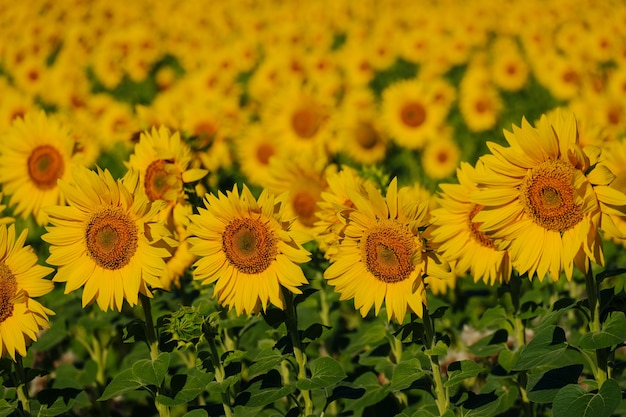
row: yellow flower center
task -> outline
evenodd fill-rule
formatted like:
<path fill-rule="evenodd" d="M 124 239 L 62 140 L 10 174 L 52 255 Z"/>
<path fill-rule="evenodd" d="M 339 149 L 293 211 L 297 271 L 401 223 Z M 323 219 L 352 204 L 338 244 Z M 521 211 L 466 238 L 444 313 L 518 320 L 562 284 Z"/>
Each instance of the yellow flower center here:
<path fill-rule="evenodd" d="M 28 171 L 31 179 L 39 189 L 48 190 L 56 187 L 57 179 L 61 178 L 64 172 L 64 163 L 63 158 L 59 151 L 54 147 L 49 145 L 42 145 L 34 148 L 28 159 Z"/>
<path fill-rule="evenodd" d="M 12 315 L 14 307 L 12 300 L 16 294 L 17 290 L 17 283 L 15 278 L 10 269 L 2 262 L 0 265 L 0 323 L 4 322 L 9 317 Z"/>
<path fill-rule="evenodd" d="M 258 219 L 248 218 L 238 218 L 231 221 L 225 228 L 222 238 L 222 248 L 228 261 L 240 271 L 247 274 L 257 274 L 266 270 L 273 262 L 277 254 L 277 240 L 267 225 Z"/>
<path fill-rule="evenodd" d="M 367 270 L 379 280 L 386 283 L 393 283 L 400 282 L 408 278 L 415 269 L 413 261 L 418 249 L 414 236 L 407 228 L 393 221 L 384 220 L 365 232 L 361 246 L 361 254 Z"/>
<path fill-rule="evenodd" d="M 361 148 L 369 150 L 375 147 L 379 141 L 379 137 L 376 131 L 369 122 L 360 122 L 357 126 L 355 131 L 355 135 L 356 141 Z"/>
<path fill-rule="evenodd" d="M 426 119 L 426 111 L 424 107 L 421 103 L 417 102 L 408 102 L 401 108 L 400 115 L 402 122 L 406 125 L 412 128 L 418 127 L 424 123 Z"/>
<path fill-rule="evenodd" d="M 121 269 L 129 263 L 136 251 L 138 246 L 138 229 L 135 223 L 129 216 L 129 215 L 118 209 L 110 208 L 106 208 L 93 215 L 88 224 L 86 230 L 86 244 L 89 255 L 98 265 L 106 269 L 112 270 Z"/>
<path fill-rule="evenodd" d="M 468 220 L 469 221 L 470 231 L 472 238 L 481 245 L 485 247 L 495 249 L 495 245 L 491 239 L 489 238 L 481 231 L 479 229 L 481 223 L 475 222 L 472 221 L 476 214 L 482 210 L 483 206 L 474 204 L 472 209 L 470 212 Z"/>
<path fill-rule="evenodd" d="M 305 107 L 297 110 L 293 115 L 291 119 L 291 124 L 293 129 L 298 136 L 304 139 L 309 139 L 315 136 L 321 127 L 324 120 L 323 116 L 314 108 Z"/>
<path fill-rule="evenodd" d="M 151 163 L 146 170 L 144 185 L 148 198 L 152 201 L 159 200 L 169 200 L 166 195 L 173 187 L 171 186 L 176 183 L 176 178 L 173 177 L 172 172 L 173 165 L 171 160 L 158 160 Z"/>
<path fill-rule="evenodd" d="M 537 224 L 548 230 L 557 231 L 562 233 L 578 224 L 583 218 L 581 205 L 575 203 L 575 190 L 572 184 L 574 172 L 574 168 L 569 164 L 558 160 L 547 160 L 531 170 L 526 176 L 520 188 L 521 200 L 525 213 Z"/>

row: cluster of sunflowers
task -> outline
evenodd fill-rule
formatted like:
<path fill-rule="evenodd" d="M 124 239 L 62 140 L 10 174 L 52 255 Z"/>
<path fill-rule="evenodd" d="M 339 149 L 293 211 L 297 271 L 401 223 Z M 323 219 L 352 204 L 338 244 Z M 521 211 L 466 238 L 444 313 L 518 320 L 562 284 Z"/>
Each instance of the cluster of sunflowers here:
<path fill-rule="evenodd" d="M 384 312 L 388 321 L 405 324 L 409 313 L 421 318 L 428 312 L 428 292 L 444 295 L 465 277 L 491 285 L 508 283 L 513 275 L 557 282 L 605 265 L 604 245 L 609 239 L 619 246 L 626 240 L 626 103 L 626 5 L 610 1 L 560 0 L 522 2 L 395 1 L 263 2 L 240 0 L 232 2 L 38 1 L 34 4 L 0 3 L 0 32 L 7 41 L 0 44 L 0 181 L 4 202 L 0 241 L 0 354 L 18 360 L 55 313 L 37 301 L 63 282 L 65 294 L 80 290 L 83 309 L 96 303 L 101 310 L 123 310 L 197 280 L 209 287 L 221 305 L 238 314 L 254 315 L 273 306 L 281 309 L 314 280 L 320 279 L 365 316 Z M 321 270 L 303 269 L 313 257 Z"/>

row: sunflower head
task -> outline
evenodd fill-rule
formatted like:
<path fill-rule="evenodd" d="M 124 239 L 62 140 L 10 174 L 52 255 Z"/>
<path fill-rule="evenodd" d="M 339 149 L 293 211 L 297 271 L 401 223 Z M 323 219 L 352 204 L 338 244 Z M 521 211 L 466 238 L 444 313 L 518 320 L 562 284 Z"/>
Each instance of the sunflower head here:
<path fill-rule="evenodd" d="M 16 355 L 26 356 L 26 348 L 32 341 L 37 340 L 37 335 L 41 329 L 49 327 L 48 315 L 54 314 L 51 310 L 47 309 L 34 299 L 50 292 L 53 288 L 52 282 L 43 278 L 53 272 L 52 268 L 42 266 L 37 264 L 38 258 L 30 246 L 24 246 L 27 234 L 26 229 L 16 238 L 15 225 L 0 225 L 0 357 L 9 356 L 15 361 Z"/>
<path fill-rule="evenodd" d="M 214 293 L 221 304 L 235 309 L 239 313 L 255 313 L 271 304 L 283 309 L 281 286 L 295 293 L 301 292 L 298 287 L 307 282 L 298 264 L 309 261 L 309 254 L 302 246 L 302 236 L 290 230 L 293 220 L 288 220 L 284 214 L 285 193 L 278 197 L 264 190 L 257 200 L 245 185 L 240 193 L 236 185 L 231 192 L 214 194 L 207 194 L 205 198 L 206 209 L 200 208 L 199 213 L 190 216 L 189 235 L 190 252 L 198 257 L 193 272 L 195 279 L 203 280 L 204 284 L 215 283 Z"/>

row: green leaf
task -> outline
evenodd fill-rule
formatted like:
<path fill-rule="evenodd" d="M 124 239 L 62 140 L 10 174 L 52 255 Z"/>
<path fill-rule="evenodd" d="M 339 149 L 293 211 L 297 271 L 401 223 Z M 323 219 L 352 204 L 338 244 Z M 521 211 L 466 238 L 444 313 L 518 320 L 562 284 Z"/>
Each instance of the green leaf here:
<path fill-rule="evenodd" d="M 538 403 L 549 403 L 553 402 L 555 396 L 565 385 L 577 383 L 579 377 L 583 370 L 583 365 L 579 364 L 574 364 L 555 369 L 551 369 L 545 372 L 531 374 L 528 376 L 527 391 L 528 398 L 533 402 Z"/>
<path fill-rule="evenodd" d="M 506 348 L 506 344 L 508 337 L 508 332 L 504 329 L 500 329 L 490 335 L 484 337 L 474 344 L 469 347 L 469 352 L 477 356 L 482 357 L 491 356 L 496 354 L 501 350 Z"/>
<path fill-rule="evenodd" d="M 150 385 L 159 386 L 163 381 L 168 369 L 170 358 L 169 353 L 163 352 L 153 361 L 151 360 L 142 360 L 133 364 L 132 371 L 138 380 L 145 386 Z"/>
<path fill-rule="evenodd" d="M 41 391 L 37 394 L 37 399 L 42 405 L 38 415 L 43 416 L 56 416 L 65 413 L 73 408 L 80 408 L 89 406 L 91 403 L 85 392 L 79 389 L 71 388 L 56 389 L 52 388 Z"/>
<path fill-rule="evenodd" d="M 451 363 L 448 367 L 448 380 L 444 384 L 445 387 L 452 387 L 462 382 L 466 379 L 475 377 L 483 371 L 483 368 L 475 362 L 471 360 L 463 360 Z"/>
<path fill-rule="evenodd" d="M 430 349 L 425 350 L 424 353 L 429 356 L 444 356 L 446 355 L 448 351 L 448 347 L 444 341 L 440 340 L 438 341 L 437 341 L 434 347 Z"/>
<path fill-rule="evenodd" d="M 13 413 L 17 407 L 17 401 L 12 404 L 3 399 L 1 400 L 0 401 L 0 417 L 6 417 L 12 415 L 13 415 Z"/>
<path fill-rule="evenodd" d="M 249 390 L 245 392 L 247 399 L 245 405 L 248 407 L 261 407 L 275 402 L 285 397 L 295 391 L 296 387 L 292 385 L 277 387 L 266 388 L 262 389 L 262 382 L 260 381 L 249 387 Z"/>
<path fill-rule="evenodd" d="M 510 323 L 508 320 L 508 316 L 504 307 L 499 305 L 494 307 L 489 308 L 482 314 L 480 319 L 477 325 L 477 329 L 495 329 L 502 328 L 504 324 L 509 324 L 509 329 L 511 329 Z"/>
<path fill-rule="evenodd" d="M 190 411 L 183 415 L 182 417 L 209 417 L 207 411 L 202 409 L 196 409 L 191 411 Z"/>
<path fill-rule="evenodd" d="M 504 369 L 510 373 L 514 366 L 517 361 L 519 356 L 518 352 L 516 352 L 506 349 L 504 349 L 499 352 L 498 359 L 498 364 Z"/>
<path fill-rule="evenodd" d="M 395 368 L 391 379 L 390 390 L 396 392 L 408 388 L 416 381 L 423 377 L 427 373 L 423 370 L 419 360 L 415 358 L 401 361 Z"/>
<path fill-rule="evenodd" d="M 527 344 L 521 352 L 518 360 L 513 370 L 528 370 L 543 365 L 550 364 L 554 364 L 557 359 L 566 352 L 567 346 L 564 329 L 551 325 L 545 327 L 537 333 L 533 339 Z"/>
<path fill-rule="evenodd" d="M 354 380 L 354 386 L 364 388 L 365 394 L 359 398 L 354 400 L 344 400 L 345 406 L 344 411 L 352 411 L 361 409 L 371 405 L 376 404 L 383 400 L 387 395 L 389 391 L 389 385 L 381 385 L 381 384 L 377 376 L 372 372 L 369 371 L 362 374 Z"/>
<path fill-rule="evenodd" d="M 296 386 L 292 384 L 285 386 L 282 385 L 282 378 L 280 373 L 274 369 L 265 374 L 257 377 L 252 380 L 245 390 L 239 393 L 236 398 L 236 404 L 248 407 L 261 407 L 273 403 L 290 394 L 296 390 Z"/>
<path fill-rule="evenodd" d="M 344 379 L 346 375 L 341 366 L 335 359 L 328 357 L 321 357 L 312 361 L 310 365 L 311 377 L 305 380 L 298 381 L 296 385 L 300 390 L 309 390 L 328 387 L 331 386 Z"/>
<path fill-rule="evenodd" d="M 597 393 L 588 393 L 581 387 L 577 385 L 568 385 L 561 389 L 554 398 L 553 407 L 553 411 L 554 417 L 608 417 L 612 415 L 614 410 L 621 404 L 622 397 L 621 389 L 616 381 L 610 379 L 605 381 L 600 389 Z"/>
<path fill-rule="evenodd" d="M 257 375 L 266 373 L 270 370 L 275 368 L 280 365 L 281 362 L 286 359 L 287 356 L 282 354 L 276 349 L 272 347 L 270 348 L 262 349 L 253 360 L 248 370 L 248 375 L 252 377 Z"/>
<path fill-rule="evenodd" d="M 178 374 L 173 376 L 170 385 L 171 389 L 168 395 L 159 395 L 156 397 L 156 401 L 167 406 L 173 406 L 185 404 L 191 402 L 203 392 L 204 392 L 206 386 L 213 378 L 213 374 L 207 374 L 195 368 L 191 368 L 187 374 Z"/>
<path fill-rule="evenodd" d="M 623 312 L 619 311 L 609 313 L 607 320 L 603 325 L 601 331 L 596 333 L 588 333 L 582 336 L 579 342 L 579 346 L 584 349 L 588 349 L 595 350 L 609 347 L 623 343 L 626 339 L 626 320 Z"/>
<path fill-rule="evenodd" d="M 125 369 L 117 374 L 107 386 L 98 401 L 104 401 L 130 391 L 135 390 L 143 386 L 141 382 L 134 374 L 132 369 Z"/>

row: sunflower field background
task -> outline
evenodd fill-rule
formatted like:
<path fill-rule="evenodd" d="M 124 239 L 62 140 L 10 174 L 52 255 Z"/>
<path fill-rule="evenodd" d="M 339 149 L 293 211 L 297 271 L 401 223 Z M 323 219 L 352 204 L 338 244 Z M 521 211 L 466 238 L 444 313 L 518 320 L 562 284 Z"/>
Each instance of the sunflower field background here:
<path fill-rule="evenodd" d="M 595 417 L 626 416 L 626 239 L 626 3 L 606 0 L 460 1 L 456 0 L 218 1 L 77 0 L 14 2 L 0 0 L 0 183 L 2 197 L 0 239 L 0 416 L 353 416 L 357 417 L 500 416 Z"/>

